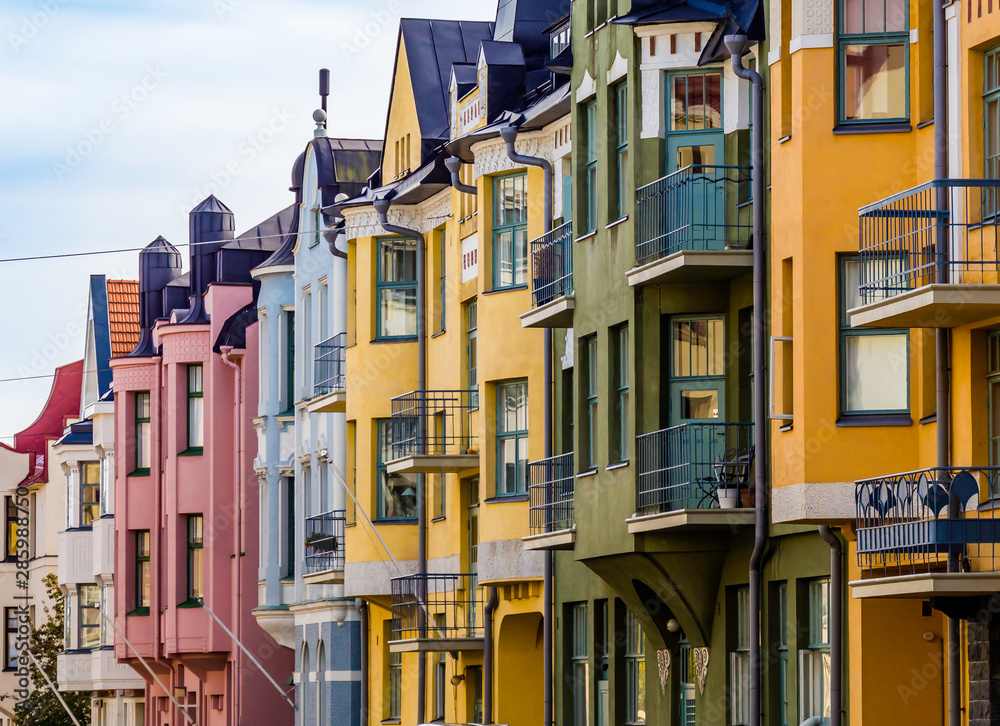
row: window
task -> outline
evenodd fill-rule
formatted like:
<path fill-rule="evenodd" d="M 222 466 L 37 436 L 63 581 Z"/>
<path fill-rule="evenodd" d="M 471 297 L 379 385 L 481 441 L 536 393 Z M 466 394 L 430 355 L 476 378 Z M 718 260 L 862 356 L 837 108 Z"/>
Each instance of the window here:
<path fill-rule="evenodd" d="M 99 496 L 100 506 L 100 513 L 102 516 L 112 514 L 112 497 L 111 487 L 114 474 L 113 465 L 113 459 L 110 455 L 106 455 L 101 458 L 100 465 L 100 492 Z"/>
<path fill-rule="evenodd" d="M 597 191 L 598 187 L 597 172 L 597 107 L 596 102 L 591 102 L 584 107 L 585 145 L 585 170 L 583 196 L 584 206 L 582 220 L 585 224 L 585 233 L 596 231 Z"/>
<path fill-rule="evenodd" d="M 750 630 L 749 587 L 739 587 L 735 593 L 735 621 L 734 625 L 736 634 L 735 646 L 730 653 L 730 726 L 744 726 L 750 722 L 749 685 L 750 653 Z"/>
<path fill-rule="evenodd" d="M 295 576 L 296 553 L 295 544 L 295 489 L 293 477 L 284 477 L 280 480 L 285 494 L 285 516 L 282 523 L 284 534 L 284 570 L 283 579 L 293 580 Z M 307 475 L 309 470 L 305 468 L 302 472 Z"/>
<path fill-rule="evenodd" d="M 616 124 L 616 139 L 617 153 L 616 176 L 617 181 L 616 198 L 617 203 L 616 210 L 618 219 L 624 218 L 627 212 L 626 204 L 629 185 L 628 160 L 628 96 L 626 83 L 621 83 L 613 89 Z"/>
<path fill-rule="evenodd" d="M 100 587 L 100 592 L 101 604 L 100 602 L 101 613 L 111 613 L 110 607 L 111 591 L 110 587 Z M 107 624 L 107 619 L 100 616 L 100 643 L 101 647 L 113 644 L 113 639 L 109 639 Z"/>
<path fill-rule="evenodd" d="M 5 560 L 9 561 L 18 559 L 18 548 L 17 544 L 19 525 L 19 514 L 14 497 L 9 496 L 5 498 L 6 502 L 6 531 Z"/>
<path fill-rule="evenodd" d="M 15 607 L 6 607 L 4 610 L 5 634 L 4 644 L 5 648 L 4 659 L 4 670 L 8 671 L 17 669 L 18 654 L 17 649 L 19 622 L 19 609 Z"/>
<path fill-rule="evenodd" d="M 470 409 L 478 409 L 478 383 L 477 360 L 478 347 L 477 316 L 477 302 L 475 298 L 466 305 L 466 337 L 467 369 L 468 389 L 473 392 L 470 398 Z"/>
<path fill-rule="evenodd" d="M 499 290 L 526 284 L 527 260 L 527 224 L 526 173 L 498 177 L 494 180 L 493 259 L 493 289 Z"/>
<path fill-rule="evenodd" d="M 137 615 L 144 615 L 149 613 L 151 598 L 150 532 L 146 530 L 136 531 L 135 540 L 136 544 L 135 559 L 135 608 L 132 614 Z"/>
<path fill-rule="evenodd" d="M 204 445 L 204 405 L 203 366 L 199 364 L 189 364 L 187 368 L 187 453 L 201 453 Z"/>
<path fill-rule="evenodd" d="M 629 610 L 626 615 L 626 645 L 625 652 L 626 674 L 626 723 L 631 724 L 645 724 L 645 637 L 638 621 Z"/>
<path fill-rule="evenodd" d="M 799 715 L 803 720 L 816 716 L 822 717 L 824 724 L 829 722 L 830 714 L 830 636 L 829 609 L 830 602 L 829 579 L 825 578 L 808 582 L 808 621 L 807 625 L 808 645 L 799 651 Z"/>
<path fill-rule="evenodd" d="M 394 458 L 392 451 L 393 422 L 389 419 L 377 420 L 378 457 L 376 470 L 378 507 L 377 512 L 378 519 L 407 519 L 417 517 L 416 504 L 417 494 L 415 477 L 408 475 L 387 473 L 386 463 Z"/>
<path fill-rule="evenodd" d="M 609 656 L 610 655 L 608 621 L 609 609 L 607 600 L 597 600 L 595 604 L 595 639 L 594 643 L 595 653 L 595 681 L 607 681 L 609 676 Z"/>
<path fill-rule="evenodd" d="M 187 540 L 188 559 L 187 576 L 187 598 L 189 603 L 193 603 L 204 596 L 203 581 L 204 574 L 203 567 L 203 547 L 204 543 L 203 522 L 203 515 L 188 515 Z"/>
<path fill-rule="evenodd" d="M 526 489 L 528 450 L 528 383 L 524 380 L 497 385 L 496 456 L 497 465 L 496 476 L 496 492 L 498 496 L 524 493 Z"/>
<path fill-rule="evenodd" d="M 906 121 L 909 115 L 908 88 L 908 3 L 903 0 L 840 0 L 838 49 L 840 64 L 840 85 L 841 95 L 840 122 L 856 122 Z"/>
<path fill-rule="evenodd" d="M 985 53 L 984 91 L 983 96 L 984 140 L 984 178 L 991 179 L 1000 178 L 1000 48 L 996 48 Z M 998 211 L 996 189 L 985 189 L 984 193 L 986 197 L 984 213 L 988 215 L 996 215 Z"/>
<path fill-rule="evenodd" d="M 290 412 L 294 408 L 295 398 L 295 364 L 296 357 L 295 334 L 295 315 L 293 311 L 289 311 L 284 314 L 285 324 L 285 364 L 284 377 L 285 409 Z"/>
<path fill-rule="evenodd" d="M 80 527 L 91 527 L 93 521 L 100 518 L 100 462 L 86 462 L 80 464 Z"/>
<path fill-rule="evenodd" d="M 670 132 L 689 131 L 708 131 L 722 129 L 722 75 L 717 72 L 673 74 L 668 77 L 670 103 L 669 118 Z M 677 159 L 676 169 L 680 169 L 693 164 L 702 165 L 712 165 L 723 162 L 712 158 L 701 157 L 699 158 L 682 156 Z M 714 146 L 703 146 L 685 147 L 694 150 L 713 150 Z"/>
<path fill-rule="evenodd" d="M 305 351 L 305 359 L 303 369 L 298 375 L 298 386 L 300 390 L 308 391 L 312 390 L 311 379 L 313 366 L 310 365 L 309 356 L 314 355 L 313 332 L 313 322 L 312 295 L 309 289 L 303 291 L 300 311 L 301 350 Z M 293 400 L 299 399 L 297 393 Z M 309 395 L 304 392 L 304 396 Z"/>
<path fill-rule="evenodd" d="M 396 238 L 378 239 L 377 282 L 376 286 L 377 324 L 376 338 L 381 339 L 411 337 L 416 335 L 417 281 L 416 263 L 417 253 L 417 244 L 415 240 Z"/>
<path fill-rule="evenodd" d="M 100 646 L 100 594 L 98 585 L 78 585 L 79 632 L 79 649 L 90 649 Z"/>
<path fill-rule="evenodd" d="M 779 583 L 776 590 L 778 603 L 777 640 L 777 646 L 779 658 L 779 692 L 780 726 L 790 726 L 788 679 L 788 602 L 787 583 Z"/>
<path fill-rule="evenodd" d="M 615 390 L 616 399 L 613 413 L 612 430 L 613 443 L 612 448 L 618 462 L 628 461 L 630 436 L 629 423 L 629 373 L 628 369 L 629 353 L 629 331 L 627 323 L 612 329 L 612 366 L 613 376 L 612 383 Z"/>
<path fill-rule="evenodd" d="M 329 287 L 327 281 L 321 281 L 318 289 L 317 302 L 318 336 L 319 342 L 326 342 L 331 336 L 329 326 L 330 311 L 329 308 Z"/>
<path fill-rule="evenodd" d="M 77 596 L 77 592 L 71 591 L 67 593 L 64 602 L 64 623 L 63 642 L 64 650 L 74 650 L 72 638 L 73 610 L 73 598 Z"/>
<path fill-rule="evenodd" d="M 466 696 L 468 720 L 472 723 L 479 724 L 483 723 L 483 674 L 481 666 L 470 666 L 466 668 Z"/>
<path fill-rule="evenodd" d="M 574 726 L 586 726 L 589 722 L 589 687 L 588 610 L 586 602 L 572 606 L 571 615 L 571 662 L 572 676 L 573 722 Z"/>
<path fill-rule="evenodd" d="M 597 413 L 598 409 L 597 346 L 596 335 L 591 335 L 581 340 L 581 349 L 584 367 L 583 380 L 585 387 L 585 412 L 583 419 L 584 430 L 582 434 L 584 438 L 582 442 L 586 449 L 586 456 L 581 458 L 587 469 L 593 469 L 597 467 Z"/>
<path fill-rule="evenodd" d="M 840 386 L 841 414 L 865 414 L 908 413 L 909 407 L 909 335 L 907 330 L 880 329 L 874 330 L 852 328 L 846 311 L 861 306 L 859 258 L 846 256 L 841 259 L 840 359 Z"/>
<path fill-rule="evenodd" d="M 433 712 L 435 721 L 443 721 L 445 717 L 446 691 L 447 675 L 447 653 L 442 651 L 437 656 L 434 662 L 434 707 Z M 445 626 L 445 617 L 442 613 L 434 616 L 436 625 L 441 629 Z"/>
<path fill-rule="evenodd" d="M 444 332 L 446 328 L 446 305 L 447 283 L 446 273 L 447 257 L 447 246 L 446 231 L 442 229 L 438 231 L 439 263 L 439 332 Z"/>
<path fill-rule="evenodd" d="M 671 361 L 671 401 L 680 420 L 718 419 L 724 415 L 725 337 L 723 317 L 692 317 L 672 319 Z"/>
<path fill-rule="evenodd" d="M 570 32 L 570 24 L 566 23 L 550 34 L 550 58 L 555 58 L 566 49 L 570 46 L 571 37 Z"/>
<path fill-rule="evenodd" d="M 150 474 L 151 458 L 151 407 L 150 392 L 135 392 L 134 399 L 135 408 L 134 413 L 135 445 L 133 475 L 146 475 Z"/>
<path fill-rule="evenodd" d="M 446 514 L 446 485 L 445 474 L 440 474 L 432 475 L 434 484 L 434 518 L 444 518 Z"/>
<path fill-rule="evenodd" d="M 388 653 L 389 670 L 388 677 L 388 713 L 385 719 L 399 719 L 401 712 L 402 659 L 402 653 L 397 651 Z M 389 642 L 387 638 L 385 642 Z"/>

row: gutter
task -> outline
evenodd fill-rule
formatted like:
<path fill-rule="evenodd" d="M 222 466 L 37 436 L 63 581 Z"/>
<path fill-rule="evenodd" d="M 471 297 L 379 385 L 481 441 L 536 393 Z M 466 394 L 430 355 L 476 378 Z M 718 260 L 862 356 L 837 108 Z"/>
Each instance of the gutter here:
<path fill-rule="evenodd" d="M 842 726 L 842 681 L 843 677 L 842 666 L 842 604 L 843 600 L 842 547 L 840 540 L 827 525 L 821 525 L 818 533 L 830 546 L 830 558 L 831 580 L 830 603 L 831 683 L 830 687 L 831 715 L 829 726 Z M 819 726 L 822 720 L 815 724 Z"/>
<path fill-rule="evenodd" d="M 379 223 L 385 231 L 417 242 L 417 333 L 418 355 L 418 391 L 426 391 L 426 305 L 425 240 L 424 235 L 418 231 L 388 223 L 388 212 L 392 203 L 387 199 L 379 199 L 372 203 L 379 217 Z M 418 554 L 418 574 L 422 576 L 418 582 L 418 599 L 422 606 L 418 610 L 418 632 L 422 632 L 426 626 L 427 525 L 426 508 L 426 474 L 417 474 Z M 425 719 L 426 683 L 426 658 L 420 657 L 418 661 L 417 723 L 423 723 Z M 422 416 L 418 422 L 420 441 L 426 440 L 426 418 Z"/>
<path fill-rule="evenodd" d="M 768 420 L 766 406 L 766 365 L 765 360 L 766 336 L 766 270 L 764 206 L 765 202 L 764 165 L 764 92 L 762 75 L 743 66 L 742 55 L 749 43 L 745 35 L 729 35 L 723 39 L 731 57 L 733 71 L 737 77 L 752 82 L 753 129 L 751 141 L 753 213 L 753 360 L 754 382 L 753 393 L 755 469 L 755 518 L 754 545 L 749 568 L 749 609 L 751 614 L 750 631 L 750 726 L 761 726 L 761 565 L 767 542 L 768 526 L 767 475 L 768 467 L 766 425 Z"/>
<path fill-rule="evenodd" d="M 553 717 L 553 553 L 547 550 L 543 553 L 543 689 L 544 693 L 543 726 L 552 726 Z M 543 222 L 545 234 L 552 231 L 553 203 L 553 171 L 551 163 L 546 159 L 518 154 L 515 147 L 518 131 L 516 126 L 510 124 L 500 129 L 500 134 L 505 143 L 508 157 L 514 163 L 542 168 L 544 176 Z M 543 388 L 544 422 L 544 455 L 547 459 L 553 455 L 552 416 L 553 371 L 552 366 L 553 337 L 551 328 L 545 328 L 544 333 L 544 384 Z"/>

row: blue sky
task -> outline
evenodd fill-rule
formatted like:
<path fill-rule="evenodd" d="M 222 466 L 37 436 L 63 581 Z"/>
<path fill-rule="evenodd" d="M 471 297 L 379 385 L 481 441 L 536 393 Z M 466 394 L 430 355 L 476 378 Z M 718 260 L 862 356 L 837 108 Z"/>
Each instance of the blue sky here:
<path fill-rule="evenodd" d="M 212 191 L 235 212 L 238 232 L 250 227 L 292 202 L 288 179 L 293 162 L 312 134 L 311 112 L 318 106 L 317 77 L 319 67 L 331 69 L 330 135 L 367 138 L 382 138 L 399 17 L 438 17 L 492 21 L 497 0 L 3 0 L 0 11 L 0 258 L 144 246 L 159 235 L 179 244 L 187 238 L 187 210 Z M 0 379 L 49 374 L 59 365 L 82 358 L 88 275 L 137 279 L 136 252 L 59 260 L 0 263 L 0 308 L 4 311 L 0 341 Z M 49 391 L 50 379 L 0 383 L 0 441 L 33 422 Z"/>

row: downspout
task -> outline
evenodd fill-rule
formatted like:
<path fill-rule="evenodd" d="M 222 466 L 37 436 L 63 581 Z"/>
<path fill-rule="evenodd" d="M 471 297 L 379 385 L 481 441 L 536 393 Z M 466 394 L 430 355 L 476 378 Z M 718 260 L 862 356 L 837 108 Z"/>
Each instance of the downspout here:
<path fill-rule="evenodd" d="M 543 551 L 543 624 L 543 726 L 550 726 L 553 722 L 553 558 L 551 550 Z M 500 129 L 500 134 L 505 143 L 508 157 L 514 163 L 542 168 L 544 177 L 543 206 L 543 229 L 546 234 L 552 231 L 553 211 L 553 171 L 551 163 L 546 159 L 518 154 L 514 146 L 519 132 L 516 126 L 510 124 Z M 544 417 L 544 458 L 550 458 L 553 453 L 552 391 L 553 385 L 552 355 L 553 341 L 552 328 L 544 328 L 544 378 L 543 395 Z"/>
<path fill-rule="evenodd" d="M 359 613 L 361 636 L 362 641 L 360 651 L 360 681 L 361 693 L 360 710 L 361 716 L 360 723 L 364 725 L 368 723 L 369 700 L 368 685 L 368 654 L 369 623 L 368 604 L 358 597 L 355 601 L 355 606 Z"/>
<path fill-rule="evenodd" d="M 493 669 L 494 657 L 493 628 L 494 614 L 499 602 L 498 589 L 492 585 L 489 589 L 489 596 L 484 609 L 484 622 L 483 681 L 483 726 L 489 726 L 494 724 L 493 715 Z"/>
<path fill-rule="evenodd" d="M 743 66 L 742 55 L 749 42 L 744 34 L 725 36 L 724 42 L 731 55 L 732 67 L 736 77 L 752 82 L 753 129 L 751 141 L 753 214 L 753 360 L 754 382 L 753 392 L 755 477 L 755 520 L 754 545 L 749 568 L 749 609 L 751 614 L 750 631 L 750 726 L 759 726 L 761 717 L 761 565 L 767 542 L 768 510 L 766 477 L 768 469 L 766 426 L 767 421 L 766 402 L 765 323 L 766 314 L 766 271 L 764 206 L 765 202 L 764 149 L 764 93 L 762 75 Z"/>
<path fill-rule="evenodd" d="M 158 595 L 154 623 L 154 662 L 164 667 L 170 675 L 169 687 L 173 689 L 177 685 L 174 681 L 175 673 L 172 664 L 163 658 L 161 645 L 164 641 L 162 634 L 163 628 L 162 621 L 163 613 L 164 585 L 163 568 L 159 565 L 164 561 L 163 540 L 164 525 L 163 520 L 163 471 L 162 464 L 163 438 L 165 430 L 164 417 L 165 383 L 163 373 L 163 356 L 156 358 L 156 386 L 158 393 L 156 445 L 156 458 L 152 463 L 155 467 L 155 472 L 157 485 L 154 509 L 154 519 L 157 523 L 156 532 L 157 570 L 156 575 Z M 181 713 L 174 703 L 176 716 L 180 717 L 187 712 Z M 151 710 L 154 705 L 151 696 L 147 705 Z M 147 694 L 153 689 L 146 688 Z"/>
<path fill-rule="evenodd" d="M 459 178 L 459 174 L 462 162 L 458 157 L 449 157 L 444 160 L 445 166 L 450 174 L 451 182 L 451 186 L 458 191 L 469 195 L 476 196 L 478 191 L 475 186 L 462 183 Z"/>
<path fill-rule="evenodd" d="M 831 655 L 830 660 L 831 682 L 830 687 L 831 715 L 829 726 L 842 726 L 842 608 L 843 586 L 842 563 L 842 546 L 840 540 L 828 525 L 820 525 L 819 534 L 830 545 L 830 569 L 831 573 L 830 606 L 830 633 Z"/>
<path fill-rule="evenodd" d="M 242 637 L 242 556 L 243 550 L 241 532 L 243 525 L 242 511 L 243 495 L 242 467 L 243 449 L 243 428 L 241 424 L 243 417 L 243 403 L 241 395 L 242 371 L 239 365 L 231 360 L 232 346 L 220 346 L 223 362 L 235 371 L 234 384 L 234 405 L 236 412 L 234 424 L 237 449 L 235 468 L 236 519 L 234 531 L 235 556 L 236 562 L 235 574 L 236 582 L 235 597 L 236 607 L 233 628 L 238 643 Z M 235 693 L 237 701 L 234 707 L 237 723 L 241 723 L 239 708 L 241 706 L 243 682 L 242 671 L 242 651 L 237 649 L 235 666 L 238 684 Z"/>
<path fill-rule="evenodd" d="M 373 205 L 379 217 L 379 223 L 385 231 L 417 242 L 417 334 L 418 356 L 418 390 L 422 394 L 426 389 L 426 324 L 425 239 L 423 234 L 415 230 L 388 223 L 388 212 L 392 203 L 386 199 L 378 199 Z M 425 626 L 426 613 L 427 533 L 425 474 L 417 474 L 418 564 L 418 600 L 422 605 L 418 610 L 418 632 L 422 632 Z M 420 656 L 418 663 L 417 724 L 425 722 L 426 680 L 426 658 Z M 426 420 L 422 415 L 418 421 L 420 442 L 426 440 Z"/>

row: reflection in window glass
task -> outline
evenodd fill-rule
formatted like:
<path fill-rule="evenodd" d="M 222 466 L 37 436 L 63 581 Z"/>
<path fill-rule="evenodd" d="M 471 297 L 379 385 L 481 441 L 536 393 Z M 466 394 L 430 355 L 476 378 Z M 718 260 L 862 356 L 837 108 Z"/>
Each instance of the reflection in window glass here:
<path fill-rule="evenodd" d="M 528 386 L 526 381 L 518 381 L 497 386 L 497 420 L 496 424 L 497 458 L 496 488 L 498 496 L 522 493 L 526 490 L 528 451 Z"/>
<path fill-rule="evenodd" d="M 415 477 L 411 475 L 388 473 L 385 463 L 395 458 L 392 445 L 393 439 L 393 421 L 386 419 L 378 421 L 378 454 L 376 471 L 378 491 L 378 519 L 399 519 L 416 517 L 416 506 L 417 494 Z M 398 420 L 395 427 L 400 430 Z"/>
<path fill-rule="evenodd" d="M 674 75 L 670 80 L 670 107 L 671 131 L 702 131 L 722 128 L 721 97 L 721 74 L 717 73 Z"/>
<path fill-rule="evenodd" d="M 378 322 L 377 334 L 379 338 L 405 337 L 416 335 L 417 278 L 416 273 L 416 241 L 392 238 L 379 240 L 378 273 L 376 287 Z"/>
<path fill-rule="evenodd" d="M 495 179 L 494 184 L 494 210 L 493 241 L 494 269 L 493 288 L 498 289 L 525 284 L 527 267 L 527 224 L 526 175 L 522 173 Z"/>

